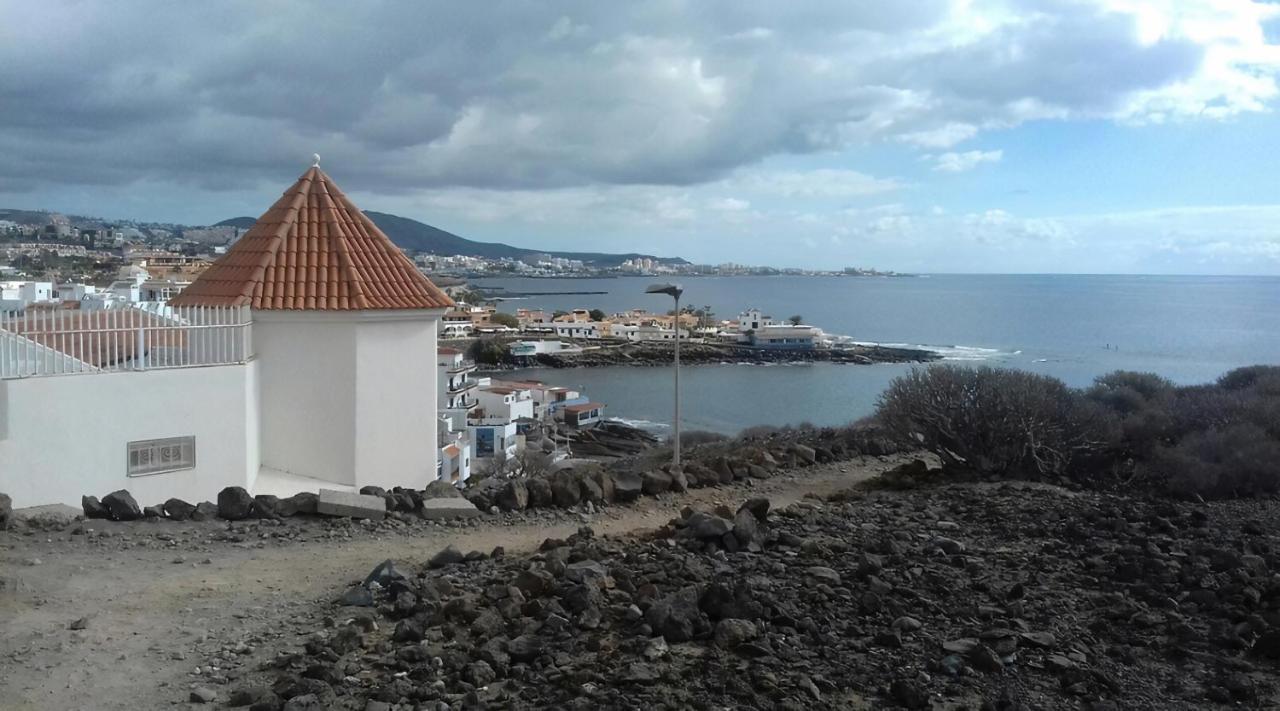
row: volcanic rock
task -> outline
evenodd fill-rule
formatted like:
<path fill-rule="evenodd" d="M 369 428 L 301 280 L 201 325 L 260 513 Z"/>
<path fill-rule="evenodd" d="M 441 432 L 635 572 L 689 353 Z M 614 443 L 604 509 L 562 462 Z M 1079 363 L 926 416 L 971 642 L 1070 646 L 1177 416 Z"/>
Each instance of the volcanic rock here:
<path fill-rule="evenodd" d="M 249 517 L 253 504 L 253 498 L 243 487 L 234 486 L 224 488 L 217 496 L 217 512 L 219 517 L 226 520 L 242 520 Z"/>
<path fill-rule="evenodd" d="M 109 494 L 102 499 L 102 504 L 107 510 L 114 521 L 131 521 L 143 518 L 143 513 L 134 499 L 127 490 L 119 490 Z"/>

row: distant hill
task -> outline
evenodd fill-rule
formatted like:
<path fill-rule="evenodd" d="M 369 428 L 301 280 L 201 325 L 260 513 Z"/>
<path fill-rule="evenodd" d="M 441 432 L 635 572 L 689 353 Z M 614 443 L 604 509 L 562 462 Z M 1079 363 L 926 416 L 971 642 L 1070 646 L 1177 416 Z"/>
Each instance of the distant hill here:
<path fill-rule="evenodd" d="M 667 264 L 688 264 L 683 258 L 667 258 L 635 253 L 622 254 L 583 252 L 548 251 L 515 247 L 503 243 L 481 242 L 470 240 L 416 220 L 374 211 L 366 211 L 366 215 L 395 243 L 402 248 L 445 256 L 465 255 L 497 259 L 503 258 L 522 259 L 535 255 L 546 255 L 568 259 L 573 259 L 601 266 L 616 266 L 629 259 L 648 258 Z M 217 226 L 231 226 L 247 229 L 256 221 L 252 217 L 236 217 L 217 223 Z"/>
<path fill-rule="evenodd" d="M 251 217 L 235 217 L 216 223 L 213 227 L 229 226 L 246 230 L 251 227 L 257 220 Z"/>

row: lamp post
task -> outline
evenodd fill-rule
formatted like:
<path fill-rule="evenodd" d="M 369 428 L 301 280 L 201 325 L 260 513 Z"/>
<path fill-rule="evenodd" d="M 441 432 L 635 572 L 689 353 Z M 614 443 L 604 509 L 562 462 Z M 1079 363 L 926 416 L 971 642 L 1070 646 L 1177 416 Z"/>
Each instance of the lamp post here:
<path fill-rule="evenodd" d="M 684 289 L 678 284 L 666 283 L 664 284 L 653 284 L 646 289 L 646 293 L 653 294 L 666 294 L 672 296 L 675 302 L 674 337 L 674 402 L 673 439 L 673 468 L 678 471 L 681 467 L 680 460 L 680 330 L 680 298 Z"/>

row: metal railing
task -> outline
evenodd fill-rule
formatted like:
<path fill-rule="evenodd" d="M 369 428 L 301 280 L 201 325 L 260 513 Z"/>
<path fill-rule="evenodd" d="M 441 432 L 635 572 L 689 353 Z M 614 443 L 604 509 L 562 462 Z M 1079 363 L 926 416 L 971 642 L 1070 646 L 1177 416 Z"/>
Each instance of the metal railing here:
<path fill-rule="evenodd" d="M 251 319 L 249 307 L 179 307 L 138 305 L 121 308 L 90 310 L 29 308 L 21 312 L 0 310 L 0 379 L 94 373 L 194 367 L 243 363 L 252 358 Z"/>

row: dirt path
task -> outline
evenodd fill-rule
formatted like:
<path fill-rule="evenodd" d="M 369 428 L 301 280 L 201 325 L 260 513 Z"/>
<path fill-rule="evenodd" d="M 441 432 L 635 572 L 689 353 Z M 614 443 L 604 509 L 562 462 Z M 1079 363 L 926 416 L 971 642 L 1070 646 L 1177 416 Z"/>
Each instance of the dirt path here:
<path fill-rule="evenodd" d="M 210 551 L 144 548 L 113 550 L 86 546 L 84 536 L 0 534 L 0 709 L 146 709 L 185 705 L 190 688 L 199 683 L 226 694 L 218 682 L 226 670 L 197 668 L 218 655 L 254 658 L 302 629 L 314 629 L 310 621 L 324 609 L 315 603 L 333 598 L 349 583 L 362 577 L 386 557 L 415 567 L 450 542 L 462 550 L 490 550 L 501 544 L 509 553 L 531 550 L 548 537 L 566 537 L 582 524 L 570 518 L 559 524 L 486 525 L 468 529 L 424 529 L 420 534 L 358 539 L 347 542 L 313 542 L 253 547 L 227 544 Z M 897 460 L 871 460 L 822 466 L 745 485 L 694 491 L 607 510 L 590 518 L 597 534 L 621 535 L 662 525 L 685 505 L 706 506 L 721 502 L 734 505 L 751 496 L 766 496 L 781 507 L 810 494 L 828 494 L 892 466 Z M 69 629 L 80 618 L 88 618 L 82 630 Z"/>

